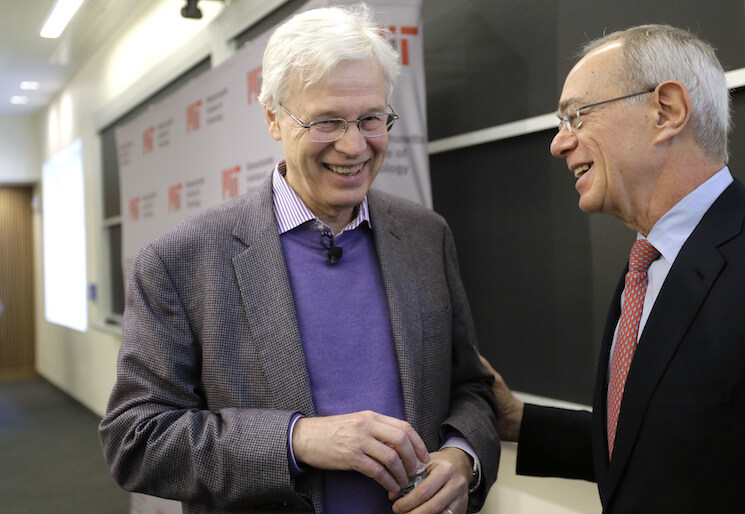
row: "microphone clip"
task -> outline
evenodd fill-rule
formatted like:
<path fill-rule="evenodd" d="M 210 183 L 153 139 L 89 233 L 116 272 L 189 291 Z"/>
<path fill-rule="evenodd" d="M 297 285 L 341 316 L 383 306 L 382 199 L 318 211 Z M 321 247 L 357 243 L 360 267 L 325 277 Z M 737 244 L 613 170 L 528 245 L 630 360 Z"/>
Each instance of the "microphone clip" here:
<path fill-rule="evenodd" d="M 332 233 L 325 230 L 321 232 L 321 240 L 322 246 L 326 249 L 327 253 L 327 263 L 330 265 L 334 265 L 338 263 L 342 256 L 343 252 L 342 248 L 334 245 L 334 237 Z"/>

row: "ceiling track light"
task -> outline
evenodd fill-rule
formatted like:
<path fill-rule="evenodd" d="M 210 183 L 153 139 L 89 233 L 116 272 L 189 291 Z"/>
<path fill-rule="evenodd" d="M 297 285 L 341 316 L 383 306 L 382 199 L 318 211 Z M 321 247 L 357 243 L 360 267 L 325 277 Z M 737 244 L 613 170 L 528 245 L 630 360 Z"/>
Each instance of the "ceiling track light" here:
<path fill-rule="evenodd" d="M 198 6 L 198 0 L 186 0 L 186 4 L 181 10 L 181 14 L 184 18 L 195 19 L 202 19 L 202 12 Z"/>
<path fill-rule="evenodd" d="M 55 39 L 59 37 L 65 29 L 76 12 L 77 12 L 84 0 L 56 0 L 41 29 L 40 36 L 43 38 Z"/>
<path fill-rule="evenodd" d="M 198 4 L 199 0 L 185 0 L 186 4 L 181 10 L 182 17 L 192 19 L 201 19 L 203 15 L 201 9 L 199 9 Z M 215 0 L 223 2 L 226 0 Z"/>

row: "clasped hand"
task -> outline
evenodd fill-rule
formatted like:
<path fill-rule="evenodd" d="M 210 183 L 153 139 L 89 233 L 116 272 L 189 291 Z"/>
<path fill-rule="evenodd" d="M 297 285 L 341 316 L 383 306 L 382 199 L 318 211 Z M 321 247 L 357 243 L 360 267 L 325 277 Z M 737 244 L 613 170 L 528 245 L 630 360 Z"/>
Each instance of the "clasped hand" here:
<path fill-rule="evenodd" d="M 332 470 L 355 470 L 373 479 L 391 493 L 396 493 L 408 483 L 409 477 L 415 475 L 418 460 L 426 464 L 430 459 L 426 446 L 414 429 L 406 421 L 369 411 L 325 417 L 313 417 L 301 418 L 295 425 L 292 439 L 293 451 L 297 460 L 314 468 Z"/>
<path fill-rule="evenodd" d="M 318 469 L 335 470 L 353 470 L 372 478 L 389 492 L 389 497 L 393 500 L 399 498 L 401 489 L 408 484 L 409 477 L 415 476 L 418 460 L 427 465 L 427 478 L 408 495 L 399 499 L 394 505 L 394 512 L 410 512 L 414 513 L 443 512 L 448 505 L 453 512 L 464 512 L 468 498 L 468 478 L 470 474 L 470 458 L 458 448 L 446 448 L 430 456 L 422 439 L 406 421 L 369 411 L 342 415 L 300 418 L 295 426 L 292 439 L 293 451 L 298 461 Z"/>

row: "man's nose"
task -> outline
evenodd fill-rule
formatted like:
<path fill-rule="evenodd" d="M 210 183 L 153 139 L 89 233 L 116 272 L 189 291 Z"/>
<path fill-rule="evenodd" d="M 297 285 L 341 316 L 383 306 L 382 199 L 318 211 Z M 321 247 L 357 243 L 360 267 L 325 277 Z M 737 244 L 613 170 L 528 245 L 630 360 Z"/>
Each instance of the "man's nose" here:
<path fill-rule="evenodd" d="M 577 138 L 575 134 L 562 125 L 562 126 L 553 139 L 550 146 L 550 152 L 556 157 L 566 159 L 568 153 L 577 146 Z"/>
<path fill-rule="evenodd" d="M 348 125 L 345 132 L 340 139 L 335 142 L 336 149 L 339 151 L 349 155 L 356 155 L 364 151 L 367 145 L 367 140 L 362 134 L 357 123 L 348 123 Z"/>

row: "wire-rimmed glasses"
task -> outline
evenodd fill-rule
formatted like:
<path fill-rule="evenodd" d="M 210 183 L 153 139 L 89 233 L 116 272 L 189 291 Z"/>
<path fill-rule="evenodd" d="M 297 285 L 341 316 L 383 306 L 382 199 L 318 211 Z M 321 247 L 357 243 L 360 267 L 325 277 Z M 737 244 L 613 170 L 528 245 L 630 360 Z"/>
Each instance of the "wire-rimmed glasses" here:
<path fill-rule="evenodd" d="M 374 113 L 370 113 L 359 119 L 355 120 L 347 120 L 344 118 L 329 118 L 313 121 L 306 125 L 281 104 L 278 105 L 302 127 L 307 129 L 311 141 L 322 143 L 327 143 L 339 140 L 345 133 L 349 124 L 356 123 L 360 132 L 364 137 L 369 138 L 379 137 L 384 135 L 390 131 L 395 121 L 401 118 L 389 104 L 388 106 L 392 112 Z"/>
<path fill-rule="evenodd" d="M 573 132 L 582 126 L 581 111 L 616 101 L 638 96 L 644 94 L 650 93 L 655 91 L 656 87 L 647 90 L 618 97 L 590 104 L 580 107 L 576 107 L 575 105 L 571 105 L 565 109 L 562 113 L 558 115 L 559 119 L 558 130 L 561 130 L 562 126 L 566 128 L 569 132 Z"/>

